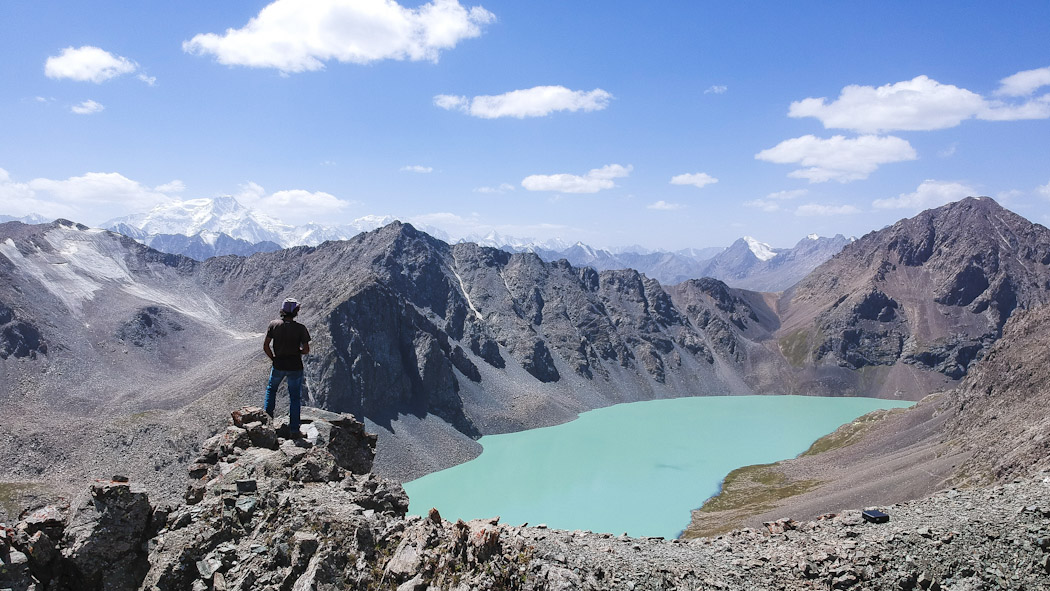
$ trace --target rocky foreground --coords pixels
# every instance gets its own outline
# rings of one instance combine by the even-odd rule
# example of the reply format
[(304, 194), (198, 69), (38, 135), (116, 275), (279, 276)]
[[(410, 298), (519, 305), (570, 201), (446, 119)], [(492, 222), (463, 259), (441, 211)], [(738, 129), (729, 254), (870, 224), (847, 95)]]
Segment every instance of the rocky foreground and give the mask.
[(889, 523), (867, 523), (856, 508), (802, 523), (786, 519), (716, 537), (692, 540), (634, 539), (623, 536), (502, 524), (496, 519), (449, 523), (433, 509), (427, 517), (406, 516), (408, 500), (399, 484), (370, 474), (375, 441), (352, 416), (309, 410), (303, 439), (285, 439), (259, 408), (235, 411), (226, 431), (208, 440), (190, 471), (185, 503), (174, 507), (151, 505), (146, 490), (121, 478), (94, 483), (85, 497), (35, 510), (11, 527), (0, 525), (0, 590), (189, 590), (464, 589), (617, 589), (640, 590), (705, 589), (900, 589), (905, 590), (1050, 589), (1050, 474), (1043, 473), (996, 487), (945, 491), (926, 499), (885, 507)]

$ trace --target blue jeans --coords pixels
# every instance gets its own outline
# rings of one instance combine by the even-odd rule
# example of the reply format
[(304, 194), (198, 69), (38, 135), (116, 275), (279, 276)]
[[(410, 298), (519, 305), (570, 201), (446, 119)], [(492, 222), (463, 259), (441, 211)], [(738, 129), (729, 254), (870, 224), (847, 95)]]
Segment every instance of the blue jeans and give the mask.
[(304, 372), (302, 370), (294, 371), (279, 370), (272, 368), (266, 391), (264, 407), (266, 412), (273, 418), (275, 409), (277, 391), (282, 381), (287, 377), (287, 387), (289, 395), (289, 432), (294, 435), (300, 428), (300, 418), (301, 392)]

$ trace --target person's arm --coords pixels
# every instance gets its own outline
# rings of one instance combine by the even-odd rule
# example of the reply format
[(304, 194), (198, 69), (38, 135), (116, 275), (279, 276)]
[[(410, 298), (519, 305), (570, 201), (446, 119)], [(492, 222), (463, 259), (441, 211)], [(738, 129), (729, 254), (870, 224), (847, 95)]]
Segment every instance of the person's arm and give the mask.
[(308, 329), (303, 325), (302, 332), (300, 351), (301, 355), (307, 355), (310, 351), (310, 342), (311, 338)]
[(264, 340), (263, 349), (264, 353), (272, 360), (274, 359), (274, 354), (271, 348), (271, 344), (272, 338), (268, 333)]

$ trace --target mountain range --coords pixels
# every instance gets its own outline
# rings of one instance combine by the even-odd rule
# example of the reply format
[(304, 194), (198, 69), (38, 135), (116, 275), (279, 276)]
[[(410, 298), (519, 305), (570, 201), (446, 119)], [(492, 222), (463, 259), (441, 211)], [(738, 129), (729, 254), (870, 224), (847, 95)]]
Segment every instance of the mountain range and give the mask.
[[(614, 250), (595, 248), (582, 243), (569, 244), (557, 239), (541, 242), (491, 232), (484, 235), (473, 235), (457, 240), (517, 253), (532, 252), (548, 263), (563, 259), (578, 267), (588, 266), (598, 270), (634, 269), (665, 284), (677, 284), (692, 278), (715, 277), (733, 286), (764, 291), (780, 291), (789, 287), (840, 250), (849, 240), (840, 235), (828, 239), (811, 234), (791, 249), (777, 249), (746, 235), (727, 248), (712, 247), (674, 251), (651, 251), (638, 246)], [(363, 231), (372, 231), (395, 220), (389, 216), (365, 216), (348, 225), (328, 226), (317, 224), (291, 226), (243, 206), (231, 196), (212, 199), (198, 199), (162, 204), (147, 212), (110, 220), (102, 227), (131, 237), (160, 251), (188, 256), (197, 260), (230, 254), (243, 256), (297, 246), (315, 246), (327, 240), (346, 240)], [(448, 235), (433, 226), (418, 227), (433, 236), (450, 242)]]
[(448, 244), (399, 221), (343, 241), (199, 261), (150, 249), (125, 236), (64, 221), (38, 225), (0, 224), (0, 377), (4, 383), (0, 453), (13, 481), (59, 483), (112, 470), (134, 473), (160, 487), (184, 466), (187, 452), (222, 422), (217, 410), (257, 401), (268, 363), (260, 351), (261, 331), (286, 296), (298, 297), (315, 340), (306, 368), (310, 404), (356, 414), (380, 435), (376, 470), (403, 480), (457, 463), (478, 454), (477, 436), (559, 424), (586, 410), (628, 401), (711, 394), (800, 394), (881, 396), (915, 400), (955, 385), (1002, 335), (1006, 324), (1018, 309), (1034, 309), (1050, 299), (1050, 231), (1008, 211), (989, 198), (971, 198), (924, 213), (858, 239), (783, 293), (747, 291), (708, 277), (666, 286), (633, 270), (599, 270), (468, 243)]

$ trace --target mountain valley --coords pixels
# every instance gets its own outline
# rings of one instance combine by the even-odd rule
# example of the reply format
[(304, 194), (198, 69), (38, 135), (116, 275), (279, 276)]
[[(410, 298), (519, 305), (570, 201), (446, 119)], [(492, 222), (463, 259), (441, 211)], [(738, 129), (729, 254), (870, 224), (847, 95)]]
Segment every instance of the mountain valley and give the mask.
[[(633, 270), (598, 270), (467, 243), (449, 245), (398, 221), (347, 240), (202, 261), (158, 252), (124, 236), (67, 222), (0, 225), (0, 370), (3, 377), (0, 454), (8, 468), (0, 501), (10, 519), (23, 506), (79, 490), (87, 479), (125, 473), (170, 500), (183, 494), (182, 475), (201, 441), (222, 428), (228, 409), (258, 403), (268, 363), (261, 353), (262, 328), (286, 296), (304, 301), (302, 320), (312, 328), (314, 350), (306, 362), (310, 406), (354, 414), (379, 436), (374, 471), (401, 481), (477, 456), (476, 437), (566, 422), (582, 411), (623, 402), (695, 395), (770, 394), (862, 395), (917, 400), (941, 391), (908, 412), (888, 415), (854, 444), (785, 463), (783, 477), (822, 473), (810, 479), (841, 485), (834, 494), (819, 488), (766, 511), (800, 508), (799, 517), (815, 517), (831, 503), (856, 503), (895, 491), (894, 503), (927, 494), (948, 483), (999, 483), (1040, 464), (1045, 420), (1026, 409), (1038, 374), (1010, 374), (1006, 368), (1039, 366), (1027, 344), (1043, 333), (1040, 308), (1050, 297), (1050, 231), (1015, 215), (987, 198), (971, 198), (942, 207), (857, 239), (783, 293), (746, 291), (707, 277), (666, 286)], [(889, 453), (901, 462), (891, 481), (855, 469), (865, 460), (872, 471)], [(1007, 435), (997, 447), (981, 448), (990, 428)]]

